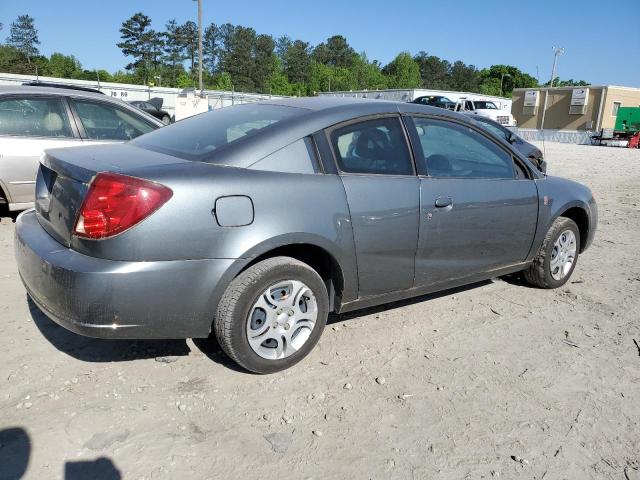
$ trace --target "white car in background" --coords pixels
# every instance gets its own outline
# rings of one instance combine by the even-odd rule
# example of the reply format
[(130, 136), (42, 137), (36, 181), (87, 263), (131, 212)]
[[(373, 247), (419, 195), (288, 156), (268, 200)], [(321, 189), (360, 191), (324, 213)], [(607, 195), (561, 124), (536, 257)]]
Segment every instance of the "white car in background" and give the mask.
[(26, 86), (0, 86), (0, 209), (20, 211), (34, 206), (36, 176), (40, 163), (40, 158), (45, 149), (128, 141), (138, 136), (164, 126), (161, 121), (132, 106), (103, 94), (99, 91), (75, 86), (41, 83), (33, 83)]
[(456, 111), (474, 116), (476, 115), (489, 118), (504, 126), (516, 126), (516, 121), (509, 111), (499, 109), (494, 102), (485, 100), (472, 100), (462, 99), (458, 101), (455, 109)]

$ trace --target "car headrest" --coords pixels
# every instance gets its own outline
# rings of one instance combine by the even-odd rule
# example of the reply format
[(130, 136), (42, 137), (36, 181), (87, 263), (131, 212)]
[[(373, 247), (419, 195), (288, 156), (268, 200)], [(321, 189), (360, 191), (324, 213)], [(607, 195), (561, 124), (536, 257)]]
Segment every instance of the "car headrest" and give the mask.
[(362, 158), (378, 158), (387, 149), (389, 141), (386, 135), (377, 129), (372, 128), (362, 132), (358, 137), (354, 151), (356, 155)]
[(46, 131), (50, 133), (55, 132), (61, 131), (64, 127), (64, 123), (60, 115), (54, 112), (50, 112), (45, 115), (43, 119), (43, 126)]

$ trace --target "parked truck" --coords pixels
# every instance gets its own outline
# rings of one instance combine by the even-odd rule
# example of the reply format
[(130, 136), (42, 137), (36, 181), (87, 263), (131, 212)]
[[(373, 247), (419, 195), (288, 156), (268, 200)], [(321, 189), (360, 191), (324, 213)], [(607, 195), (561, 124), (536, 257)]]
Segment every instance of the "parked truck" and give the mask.
[(640, 148), (640, 107), (619, 107), (616, 117), (616, 121), (613, 129), (602, 129), (598, 135), (592, 136), (593, 143), (598, 145), (625, 146), (629, 148)]
[(454, 110), (473, 116), (481, 116), (489, 118), (506, 127), (516, 127), (516, 121), (509, 111), (499, 109), (493, 101), (486, 100), (470, 99), (461, 98), (457, 103)]

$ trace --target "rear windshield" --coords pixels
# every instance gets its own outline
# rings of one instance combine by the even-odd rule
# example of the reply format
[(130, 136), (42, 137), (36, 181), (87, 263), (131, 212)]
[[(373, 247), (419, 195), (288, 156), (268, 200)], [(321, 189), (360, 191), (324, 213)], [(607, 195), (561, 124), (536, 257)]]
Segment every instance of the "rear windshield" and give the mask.
[(241, 139), (250, 137), (258, 132), (286, 119), (300, 114), (302, 110), (298, 108), (263, 104), (245, 104), (216, 110), (188, 118), (140, 137), (131, 143), (152, 150), (190, 160), (203, 161), (208, 161), (215, 151)]

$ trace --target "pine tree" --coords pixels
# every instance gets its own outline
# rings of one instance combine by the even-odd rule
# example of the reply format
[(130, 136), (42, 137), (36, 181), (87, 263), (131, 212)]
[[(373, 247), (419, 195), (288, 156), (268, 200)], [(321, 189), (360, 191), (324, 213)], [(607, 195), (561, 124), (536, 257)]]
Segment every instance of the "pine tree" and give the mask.
[(125, 67), (128, 70), (135, 70), (140, 72), (145, 84), (148, 82), (151, 66), (157, 68), (162, 53), (162, 49), (164, 42), (161, 34), (150, 28), (151, 21), (150, 17), (138, 12), (123, 23), (120, 30), (122, 42), (118, 43), (117, 46), (122, 49), (123, 55), (133, 57), (134, 61)]
[(220, 28), (214, 23), (212, 23), (206, 27), (203, 40), (203, 67), (207, 69), (212, 75), (215, 75), (219, 58), (221, 37), (220, 36)]
[(174, 18), (166, 23), (166, 31), (162, 33), (164, 40), (163, 55), (162, 59), (169, 69), (172, 85), (176, 83), (178, 75), (184, 71), (183, 62), (188, 58), (185, 51), (182, 26), (177, 23)]
[(38, 32), (35, 27), (33, 17), (26, 15), (20, 15), (11, 25), (10, 30), (10, 34), (7, 40), (7, 45), (12, 47), (24, 54), (28, 61), (29, 65), (31, 64), (31, 59), (40, 53), (37, 47), (40, 43), (38, 36)]

